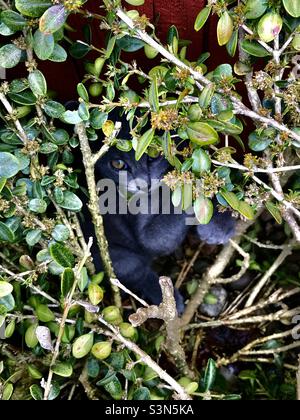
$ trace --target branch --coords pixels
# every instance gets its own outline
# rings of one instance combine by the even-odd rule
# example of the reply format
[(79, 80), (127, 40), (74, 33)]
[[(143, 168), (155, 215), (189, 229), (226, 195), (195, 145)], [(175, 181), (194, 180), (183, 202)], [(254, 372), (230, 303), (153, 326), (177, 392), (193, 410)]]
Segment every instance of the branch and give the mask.
[[(0, 265), (0, 271), (4, 272), (10, 276), (16, 281), (23, 284), (27, 285), (25, 280), (24, 278), (24, 274), (29, 275), (29, 272), (25, 273), (16, 274), (12, 272), (6, 268), (4, 266)], [(42, 296), (49, 301), (59, 306), (60, 304), (57, 300), (53, 298), (37, 286), (36, 286), (29, 284), (28, 287), (36, 293)], [(31, 272), (30, 273), (34, 273), (35, 271)]]
[[(266, 43), (259, 39), (258, 38), (257, 42), (272, 55), (273, 55), (273, 49)], [(254, 32), (246, 25), (244, 23), (241, 27), (245, 32), (252, 36), (254, 36)]]
[(289, 243), (282, 251), (278, 257), (273, 264), (261, 279), (253, 290), (245, 305), (246, 308), (252, 306), (255, 300), (259, 294), (260, 292), (269, 280), (276, 271), (283, 263), (290, 254), (291, 256), (292, 250), (291, 245), (295, 244), (293, 243)]
[[(181, 320), (182, 326), (188, 325), (191, 321), (194, 315), (197, 311), (199, 307), (202, 303), (210, 288), (220, 276), (224, 271), (234, 254), (237, 249), (230, 243), (223, 247), (215, 262), (207, 271), (203, 276), (199, 283), (198, 289), (187, 305), (185, 312)], [(241, 235), (243, 235), (246, 231), (255, 221), (251, 221), (247, 222), (240, 222), (237, 228), (237, 236), (234, 240), (235, 244), (239, 244), (241, 240)]]
[(186, 376), (191, 376), (191, 373), (187, 364), (185, 353), (180, 343), (181, 340), (178, 315), (177, 314), (176, 301), (174, 295), (174, 287), (171, 279), (167, 277), (161, 277), (159, 282), (162, 290), (162, 303), (158, 306), (150, 306), (138, 309), (137, 312), (129, 317), (131, 324), (136, 327), (141, 325), (149, 319), (160, 319), (164, 321), (166, 326), (167, 339), (166, 346), (167, 351), (172, 355), (179, 370)]
[[(201, 91), (204, 86), (211, 84), (211, 81), (176, 57), (144, 31), (136, 28), (133, 20), (121, 9), (117, 9), (116, 14), (129, 28), (135, 31), (136, 37), (142, 40), (147, 44), (151, 46), (169, 61), (178, 67), (188, 71), (192, 75), (196, 82), (201, 82), (197, 85)], [(300, 136), (282, 124), (278, 123), (275, 119), (264, 117), (258, 113), (253, 111), (248, 108), (234, 95), (230, 95), (230, 98), (234, 106), (236, 113), (246, 116), (254, 120), (275, 128), (279, 131), (287, 133), (292, 138), (300, 142)], [(221, 89), (219, 93), (224, 93)]]
[[(94, 170), (95, 161), (89, 143), (84, 123), (81, 123), (76, 126), (76, 130), (79, 138), (85, 171), (89, 194), (90, 201), (89, 204), (89, 209), (91, 214), (98, 246), (105, 269), (109, 278), (116, 278), (109, 253), (108, 243), (105, 235), (103, 219), (99, 211), (99, 208), (96, 183)], [(119, 290), (116, 286), (112, 285), (113, 292), (116, 306), (120, 308), (122, 307), (121, 298)]]
[(115, 340), (121, 343), (128, 349), (133, 352), (140, 357), (140, 362), (144, 363), (156, 372), (160, 378), (170, 385), (176, 393), (176, 399), (185, 400), (191, 400), (191, 398), (186, 392), (182, 386), (176, 381), (165, 371), (147, 354), (134, 343), (126, 339), (122, 336), (117, 328), (107, 323), (102, 317), (98, 317), (99, 322), (106, 326), (110, 331), (109, 335)]
[(213, 159), (212, 163), (217, 166), (222, 166), (226, 167), (240, 170), (244, 172), (255, 173), (263, 173), (267, 174), (274, 173), (283, 173), (295, 171), (300, 170), (300, 165), (288, 166), (281, 166), (283, 167), (265, 169), (256, 167), (252, 169), (253, 168), (250, 169), (247, 167), (243, 165), (236, 163), (226, 163), (226, 164)]
[(0, 93), (0, 100), (8, 113), (11, 116), (15, 126), (19, 135), (20, 140), (24, 143), (26, 143), (28, 140), (27, 136), (19, 120), (14, 118), (13, 113), (14, 111), (11, 105), (4, 94), (2, 93)]
[(55, 364), (59, 355), (60, 348), (61, 342), (64, 332), (67, 319), (71, 308), (73, 304), (73, 296), (76, 290), (78, 283), (81, 278), (81, 272), (86, 263), (87, 259), (91, 256), (90, 251), (93, 243), (93, 239), (91, 237), (87, 246), (84, 254), (81, 261), (77, 267), (74, 271), (75, 279), (73, 286), (65, 300), (64, 305), (64, 309), (63, 316), (61, 321), (58, 335), (56, 343), (50, 364), (50, 368), (47, 381), (45, 387), (44, 396), (44, 400), (48, 400), (49, 395), (51, 390), (53, 374), (52, 368)]
[(149, 304), (132, 292), (121, 283), (118, 279), (113, 279), (113, 277), (110, 281), (112, 282), (110, 283), (122, 290), (129, 295), (133, 297), (133, 298), (144, 306), (147, 307), (149, 307)]
[(232, 276), (232, 277), (226, 279), (222, 278), (218, 278), (214, 280), (214, 284), (228, 284), (233, 283), (239, 280), (247, 271), (250, 265), (250, 254), (246, 252), (236, 243), (232, 240), (230, 240), (230, 242), (233, 247), (244, 259), (241, 269), (237, 274)]

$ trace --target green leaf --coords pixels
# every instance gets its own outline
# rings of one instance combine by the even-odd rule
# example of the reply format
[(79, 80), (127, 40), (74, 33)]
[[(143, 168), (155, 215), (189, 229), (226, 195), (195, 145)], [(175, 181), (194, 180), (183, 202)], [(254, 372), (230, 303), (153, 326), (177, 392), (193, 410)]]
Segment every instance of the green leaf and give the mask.
[(55, 243), (50, 245), (50, 254), (54, 261), (61, 266), (65, 268), (73, 268), (75, 264), (75, 259), (73, 255), (70, 250), (61, 244), (57, 243)]
[(4, 387), (3, 391), (2, 400), (7, 401), (11, 398), (14, 391), (14, 387), (12, 383), (8, 382)]
[[(222, 80), (227, 77), (231, 77), (233, 74), (233, 70), (231, 65), (229, 64), (221, 64), (223, 65), (219, 65), (215, 70), (213, 74), (215, 80), (218, 82)], [(226, 98), (225, 99), (226, 101)]]
[(74, 284), (75, 278), (73, 270), (70, 268), (66, 268), (62, 274), (61, 277), (61, 292), (63, 297), (66, 297), (72, 288)]
[(22, 55), (22, 51), (17, 47), (13, 44), (7, 44), (0, 48), (0, 67), (2, 67), (8, 69), (15, 67), (20, 62)]
[(27, 89), (28, 88), (28, 84), (26, 79), (14, 79), (10, 84), (10, 92), (13, 93), (19, 93)]
[(25, 18), (21, 15), (18, 13), (11, 10), (6, 10), (1, 13), (1, 21), (12, 30), (15, 31), (21, 30), (26, 26), (27, 22)]
[(66, 123), (74, 125), (78, 124), (82, 122), (82, 120), (79, 115), (78, 111), (66, 111), (65, 113), (61, 115), (61, 119)]
[(59, 396), (60, 392), (60, 387), (58, 383), (52, 382), (50, 391), (48, 399), (50, 401), (54, 400)]
[(181, 187), (177, 187), (172, 194), (172, 203), (175, 208), (179, 207), (182, 201), (182, 189)]
[(1, 193), (6, 184), (7, 180), (6, 178), (2, 177), (0, 177), (0, 193)]
[(36, 308), (36, 313), (38, 320), (44, 323), (47, 323), (55, 320), (55, 316), (53, 312), (49, 309), (47, 305), (42, 304), (38, 304)]
[(88, 273), (86, 267), (83, 267), (80, 273), (80, 277), (78, 281), (78, 287), (81, 292), (83, 292), (86, 288), (88, 284), (89, 280)]
[(33, 349), (34, 348), (38, 345), (39, 342), (37, 337), (36, 334), (37, 324), (31, 324), (27, 329), (25, 335), (25, 342), (28, 347)]
[(252, 56), (259, 57), (267, 57), (271, 54), (268, 51), (257, 42), (255, 41), (243, 40), (241, 43), (241, 47), (243, 51)]
[(12, 30), (6, 25), (2, 22), (0, 22), (0, 35), (5, 36), (9, 36), (13, 35), (15, 31)]
[(263, 16), (259, 22), (257, 30), (259, 36), (261, 40), (267, 43), (268, 43), (274, 40), (280, 33), (282, 29), (283, 24), (283, 20), (279, 14), (274, 12), (270, 12)]
[(40, 31), (46, 34), (52, 34), (59, 30), (65, 23), (69, 13), (63, 5), (55, 5), (46, 10), (42, 17), (40, 19), (39, 27)]
[(203, 172), (207, 172), (210, 171), (211, 165), (211, 160), (209, 155), (202, 149), (196, 149), (193, 154), (192, 157), (193, 161), (192, 170), (195, 174), (199, 175)]
[(209, 107), (211, 103), (211, 101), (214, 95), (215, 91), (215, 86), (214, 84), (210, 84), (206, 86), (201, 93), (200, 97), (199, 98), (199, 103), (201, 107), (205, 109)]
[(61, 116), (65, 111), (65, 107), (59, 103), (54, 101), (48, 101), (43, 107), (44, 111), (45, 109), (46, 114), (52, 118), (60, 118)]
[(219, 20), (217, 28), (217, 32), (218, 42), (220, 46), (226, 45), (230, 40), (232, 36), (234, 27), (233, 25), (233, 21), (229, 13), (226, 10), (221, 16)]
[(26, 237), (26, 241), (29, 246), (34, 246), (41, 240), (42, 236), (42, 231), (38, 229), (34, 229), (27, 233)]
[(211, 13), (212, 7), (207, 6), (201, 10), (196, 18), (194, 26), (195, 31), (200, 31), (203, 27), (207, 21)]
[(71, 364), (69, 363), (65, 363), (59, 362), (55, 364), (51, 369), (53, 373), (61, 377), (68, 378), (72, 376), (73, 372), (73, 368)]
[(256, 132), (251, 133), (249, 137), (249, 145), (250, 149), (256, 152), (260, 152), (266, 150), (271, 143), (272, 141), (271, 139), (263, 135), (259, 135), (259, 133), (255, 131)]
[(9, 295), (13, 292), (13, 286), (9, 283), (4, 281), (0, 281), (0, 298), (2, 298)]
[(184, 183), (182, 189), (182, 207), (184, 211), (186, 211), (190, 209), (192, 205), (193, 201), (193, 189), (192, 184), (188, 183)]
[(103, 125), (108, 119), (108, 114), (100, 111), (101, 110), (95, 109), (93, 109), (90, 114), (90, 122), (93, 129), (97, 130), (101, 129)]
[(83, 335), (76, 339), (73, 345), (72, 350), (73, 355), (76, 359), (80, 359), (83, 358), (89, 354), (93, 346), (94, 340), (94, 335), (92, 334), (85, 334), (87, 335)]
[(29, 388), (30, 392), (31, 395), (34, 400), (41, 401), (43, 400), (43, 391), (41, 387), (35, 384)]
[(82, 210), (83, 204), (79, 197), (70, 191), (66, 191), (63, 195), (63, 201), (64, 202), (60, 203), (60, 207), (74, 212), (78, 212)]
[(144, 4), (145, 2), (145, 0), (124, 0), (129, 4), (135, 6), (140, 6)]
[(213, 359), (209, 359), (206, 369), (204, 377), (204, 384), (205, 392), (210, 391), (213, 386), (215, 382), (216, 378), (217, 370), (217, 366), (214, 360)]
[(89, 299), (92, 304), (93, 305), (97, 306), (103, 300), (103, 296), (104, 296), (103, 290), (99, 285), (94, 283), (90, 283), (88, 289), (88, 291)]
[(81, 59), (85, 57), (91, 50), (91, 46), (82, 42), (77, 41), (71, 46), (69, 51), (70, 51), (71, 56), (77, 59)]
[(33, 40), (33, 45), (34, 51), (37, 56), (40, 60), (46, 60), (50, 58), (53, 53), (55, 45), (55, 43), (54, 38), (52, 34), (48, 35), (43, 33), (39, 30), (37, 30), (34, 35)]
[(109, 59), (111, 56), (115, 47), (116, 41), (116, 36), (112, 36), (109, 40), (106, 49), (105, 59)]
[(238, 211), (241, 202), (240, 201), (236, 195), (235, 193), (227, 191), (222, 191), (220, 194), (226, 201), (231, 208), (237, 211)]
[(86, 102), (89, 102), (89, 95), (87, 90), (84, 84), (83, 83), (79, 83), (77, 86), (77, 92), (81, 99), (82, 99)]
[(49, 0), (15, 0), (15, 6), (16, 8), (22, 15), (31, 17), (35, 18), (36, 17), (40, 17), (53, 3)]
[(105, 390), (111, 395), (113, 399), (118, 400), (120, 400), (122, 397), (123, 392), (121, 383), (117, 377), (115, 376), (109, 383), (104, 386)]
[(116, 43), (119, 48), (126, 52), (135, 52), (141, 49), (145, 46), (145, 44), (142, 40), (135, 38), (132, 37), (128, 35), (126, 35), (119, 39), (118, 39)]
[(279, 209), (276, 205), (269, 201), (267, 202), (266, 203), (266, 207), (267, 209), (274, 218), (278, 224), (282, 225), (283, 219), (281, 213)]
[(36, 103), (36, 98), (32, 92), (30, 91), (32, 90), (28, 90), (18, 93), (9, 93), (8, 97), (16, 103), (22, 105), (35, 105)]
[(248, 0), (246, 4), (245, 13), (245, 14), (246, 19), (257, 19), (261, 17), (266, 11), (268, 7), (268, 0)]
[(213, 216), (214, 211), (214, 207), (213, 204), (211, 200), (203, 196), (200, 197), (195, 200), (194, 205), (194, 209), (195, 215), (198, 221), (201, 225), (208, 225), (211, 220)]
[(247, 219), (250, 220), (254, 220), (255, 216), (254, 210), (253, 209), (247, 202), (243, 201), (241, 201), (238, 209), (237, 210), (239, 213)]
[(82, 102), (79, 106), (78, 113), (80, 117), (83, 121), (88, 121), (90, 117), (89, 111), (88, 107), (86, 103)]
[(158, 84), (157, 79), (158, 78), (154, 77), (151, 84), (149, 91), (149, 101), (151, 108), (154, 112), (158, 112), (159, 111), (159, 107), (158, 88)]
[(38, 70), (35, 70), (29, 74), (28, 79), (29, 85), (32, 91), (36, 97), (42, 96), (46, 96), (47, 92), (47, 83), (45, 78), (42, 72)]
[(13, 311), (13, 310), (15, 306), (15, 302), (14, 298), (12, 294), (10, 294), (0, 299), (0, 307), (3, 306), (4, 306), (7, 312)]
[(56, 225), (52, 233), (52, 236), (55, 241), (60, 242), (64, 242), (68, 240), (70, 235), (69, 229), (64, 225), (60, 224), (58, 225)]
[(28, 206), (30, 210), (31, 211), (38, 214), (42, 214), (46, 212), (47, 208), (47, 204), (44, 200), (40, 199), (32, 199), (31, 201), (30, 199)]
[(55, 44), (54, 47), (54, 49), (50, 57), (49, 58), (50, 61), (59, 63), (64, 62), (67, 60), (68, 54), (67, 56), (67, 51), (61, 46), (59, 44)]
[(56, 144), (50, 143), (43, 143), (40, 147), (40, 153), (45, 154), (50, 154), (57, 151), (58, 150), (58, 146)]
[(145, 132), (139, 140), (138, 142), (136, 151), (135, 156), (136, 160), (139, 161), (146, 151), (151, 143), (154, 137), (155, 131), (156, 130), (152, 128)]
[(14, 176), (19, 172), (19, 160), (13, 155), (9, 153), (5, 152), (0, 152), (0, 177), (8, 178), (12, 178)]
[(196, 123), (189, 123), (187, 127), (187, 131), (189, 138), (192, 142), (201, 146), (206, 146), (217, 143), (219, 140), (219, 136), (215, 129), (206, 123), (198, 122), (194, 122)]
[(238, 30), (237, 30), (235, 31), (234, 31), (230, 40), (227, 44), (226, 47), (228, 52), (231, 57), (234, 57), (236, 53), (238, 44)]
[(292, 17), (299, 18), (300, 16), (300, 5), (299, 0), (283, 0), (283, 4), (286, 10)]
[(138, 389), (134, 392), (132, 399), (135, 400), (151, 400), (151, 395), (149, 389), (145, 387), (142, 387)]

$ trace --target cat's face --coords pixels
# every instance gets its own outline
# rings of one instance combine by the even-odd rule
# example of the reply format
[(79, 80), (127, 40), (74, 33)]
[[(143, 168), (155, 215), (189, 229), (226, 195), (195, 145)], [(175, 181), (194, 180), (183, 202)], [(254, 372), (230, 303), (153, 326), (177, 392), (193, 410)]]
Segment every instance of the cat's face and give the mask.
[(146, 192), (155, 187), (158, 180), (161, 180), (169, 168), (169, 164), (163, 157), (151, 158), (146, 154), (138, 161), (136, 161), (134, 151), (128, 152), (124, 152), (120, 151), (113, 146), (101, 159), (96, 166), (96, 176), (97, 180), (105, 178), (112, 179), (117, 186), (125, 187), (130, 193), (134, 194), (142, 190)]

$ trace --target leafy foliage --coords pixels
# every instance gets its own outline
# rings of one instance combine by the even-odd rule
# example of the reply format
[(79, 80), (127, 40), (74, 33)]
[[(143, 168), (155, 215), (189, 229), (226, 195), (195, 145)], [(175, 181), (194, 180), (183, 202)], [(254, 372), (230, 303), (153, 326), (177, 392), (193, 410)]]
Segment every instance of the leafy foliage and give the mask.
[[(123, 11), (119, 0), (104, 0), (105, 16), (94, 15), (108, 32), (107, 48), (100, 50), (94, 46), (90, 28), (86, 25), (83, 39), (68, 45), (68, 18), (75, 12), (87, 17), (94, 14), (84, 12), (85, 0), (63, 0), (54, 2), (43, 0), (16, 0), (13, 4), (1, 1), (0, 30), (2, 41), (0, 51), (0, 66), (7, 70), (20, 65), (27, 68), (28, 76), (3, 82), (0, 88), (0, 246), (0, 330), (5, 332), (0, 348), (0, 395), (3, 400), (31, 398), (35, 400), (65, 398), (79, 376), (83, 387), (87, 379), (102, 398), (148, 400), (172, 399), (173, 391), (164, 386), (157, 372), (142, 362), (137, 362), (134, 352), (120, 344), (114, 335), (99, 322), (97, 312), (101, 311), (104, 321), (118, 327), (121, 336), (136, 343), (155, 359), (165, 351), (163, 334), (158, 331), (151, 333), (144, 327), (138, 330), (129, 324), (119, 308), (112, 306), (103, 273), (95, 273), (80, 227), (79, 214), (83, 207), (81, 190), (84, 186), (80, 167), (77, 163), (79, 140), (74, 126), (84, 124), (89, 141), (95, 141), (100, 133), (106, 137), (106, 144), (127, 152), (134, 149), (137, 161), (146, 153), (152, 157), (162, 154), (174, 169), (164, 179), (173, 192), (173, 203), (187, 210), (192, 206), (200, 224), (208, 224), (213, 214), (213, 201), (217, 202), (220, 210), (230, 209), (237, 218), (253, 222), (264, 208), (270, 213), (269, 223), (280, 232), (281, 244), (294, 244), (293, 234), (299, 242), (299, 227), (295, 217), (299, 215), (299, 158), (300, 136), (299, 98), (300, 86), (294, 59), (299, 51), (300, 2), (296, 0), (277, 0), (210, 1), (195, 19), (195, 30), (200, 32), (212, 14), (218, 15), (217, 40), (236, 61), (235, 66), (225, 63), (210, 71), (206, 63), (210, 54), (202, 54), (196, 62), (189, 62), (187, 46), (174, 26), (170, 28), (166, 47), (156, 41), (154, 26), (136, 10)], [(295, 354), (283, 351), (286, 335), (260, 343), (253, 362), (247, 350), (235, 353), (232, 349), (225, 357), (221, 346), (207, 344), (209, 357), (202, 357), (197, 336), (186, 333), (184, 339), (188, 359), (192, 358), (196, 378), (190, 379), (177, 370), (176, 379), (186, 392), (198, 399), (231, 399), (248, 398), (295, 399), (295, 380), (289, 368), (296, 362)], [(94, 61), (85, 61), (86, 75), (78, 86), (79, 106), (75, 111), (69, 111), (48, 91), (47, 76), (39, 68), (39, 61), (65, 62), (70, 56), (83, 61), (92, 50), (100, 53)], [(155, 65), (147, 74), (134, 63), (124, 62), (123, 52), (132, 53), (142, 49), (150, 60), (161, 54), (166, 59)], [(245, 240), (242, 248), (250, 254), (250, 272), (265, 273), (272, 265), (270, 254), (258, 257), (251, 242)], [(132, 139), (121, 139), (109, 114), (115, 108), (123, 109), (132, 128)], [(298, 273), (286, 277), (288, 272), (285, 266), (276, 273), (275, 285), (280, 293), (300, 284)], [(255, 339), (267, 329), (274, 331), (274, 320), (291, 321), (291, 315), (256, 323)], [(260, 362), (260, 350), (265, 350), (273, 365), (268, 376)], [(244, 105), (240, 89), (245, 80), (252, 109)], [(190, 298), (197, 288), (197, 278), (192, 278), (185, 287)], [(254, 244), (262, 228), (258, 223), (249, 234)], [(138, 93), (132, 89), (132, 79), (142, 84)], [(144, 0), (125, 0), (129, 5), (140, 6)], [(235, 364), (238, 360), (249, 363), (243, 371)], [(49, 376), (44, 390), (40, 387), (41, 378)], [(48, 374), (50, 353), (56, 360)], [(58, 339), (59, 351), (56, 355), (52, 343)], [(252, 338), (252, 324), (245, 322)], [(285, 222), (284, 233), (276, 224)], [(233, 364), (234, 374), (225, 366)], [(259, 175), (272, 175), (269, 181)], [(283, 172), (286, 179), (277, 178)], [(232, 292), (233, 302), (238, 297)]]

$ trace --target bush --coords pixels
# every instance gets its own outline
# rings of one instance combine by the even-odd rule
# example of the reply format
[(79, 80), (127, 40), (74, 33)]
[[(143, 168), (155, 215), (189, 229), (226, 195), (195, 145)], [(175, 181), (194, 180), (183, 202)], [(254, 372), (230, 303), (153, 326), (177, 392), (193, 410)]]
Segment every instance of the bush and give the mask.
[[(82, 0), (47, 1), (43, 0), (15, 0), (14, 5), (2, 0), (0, 64), (4, 69), (25, 68), (28, 76), (4, 81), (0, 88), (1, 117), (0, 144), (0, 321), (1, 331), (0, 394), (3, 399), (49, 399), (84, 398), (76, 387), (79, 380), (89, 398), (171, 399), (175, 392), (178, 398), (217, 399), (257, 398), (295, 399), (297, 356), (293, 349), (298, 348), (297, 333), (290, 326), (299, 311), (294, 297), (299, 294), (299, 184), (300, 111), (299, 96), (300, 6), (297, 0), (246, 0), (242, 1), (210, 0), (195, 20), (195, 30), (200, 31), (212, 14), (218, 15), (217, 40), (236, 61), (234, 67), (226, 62), (210, 72), (206, 64), (209, 53), (202, 54), (196, 62), (189, 62), (187, 43), (180, 39), (176, 27), (170, 28), (166, 47), (156, 38), (154, 26), (136, 10), (126, 11), (119, 0), (103, 0), (104, 15), (87, 13)], [(182, 319), (169, 319), (163, 304), (158, 317), (167, 324), (163, 332), (130, 316), (130, 325), (123, 312), (118, 282), (113, 282), (111, 294), (103, 282), (104, 273), (96, 273), (90, 255), (92, 243), (83, 239), (79, 215), (83, 207), (81, 189), (88, 186), (92, 218), (98, 232), (97, 243), (109, 278), (114, 278), (97, 201), (94, 165), (114, 145), (126, 152), (134, 149), (138, 161), (146, 152), (151, 156), (163, 155), (174, 169), (164, 179), (172, 190), (174, 203), (183, 202), (184, 210), (193, 207), (199, 223), (208, 223), (212, 216), (214, 199), (221, 210), (230, 209), (239, 220), (239, 236), (222, 250), (215, 260), (212, 250), (200, 278), (189, 276), (190, 266), (183, 277), (190, 299)], [(86, 74), (77, 89), (79, 104), (77, 111), (69, 111), (48, 91), (46, 75), (39, 69), (40, 61), (64, 62), (71, 56), (80, 61), (95, 49), (87, 29), (85, 38), (68, 46), (69, 16), (78, 13), (96, 19), (108, 34), (108, 42), (94, 62), (85, 62)], [(210, 287), (217, 284), (230, 285), (248, 278), (259, 278), (240, 292), (231, 288), (230, 301), (223, 315), (214, 320), (196, 317), (199, 305), (215, 303)], [(118, 129), (108, 115), (115, 108), (123, 109), (132, 127), (132, 140), (118, 139)], [(148, 72), (123, 59), (123, 52), (132, 53), (141, 49), (149, 59), (164, 58)], [(105, 139), (99, 152), (93, 154), (90, 143), (104, 135)], [(81, 149), (86, 183), (81, 180), (81, 165), (76, 164)], [(155, 362), (162, 351), (167, 354), (165, 365), (160, 366)], [(183, 151), (179, 149), (178, 138), (189, 144)], [(131, 81), (140, 82), (141, 90), (133, 91)], [(131, 5), (142, 5), (142, 0), (125, 0)], [(170, 282), (162, 278), (162, 288), (172, 288)], [(176, 368), (175, 380), (166, 372)], [(143, 308), (144, 320), (152, 316)], [(229, 264), (236, 251), (240, 257)], [(241, 96), (243, 88), (247, 90), (248, 98)], [(208, 356), (200, 355), (205, 345)], [(209, 332), (201, 345), (204, 330)], [(232, 345), (225, 351), (224, 341)]]

